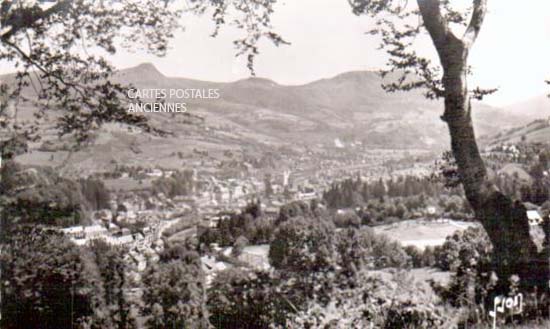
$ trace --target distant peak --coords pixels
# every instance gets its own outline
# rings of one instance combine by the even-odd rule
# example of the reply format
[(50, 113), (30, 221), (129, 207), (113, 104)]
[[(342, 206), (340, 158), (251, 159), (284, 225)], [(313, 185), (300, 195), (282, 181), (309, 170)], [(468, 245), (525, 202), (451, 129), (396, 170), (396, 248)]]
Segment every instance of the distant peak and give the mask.
[(250, 77), (236, 81), (236, 83), (243, 84), (250, 84), (263, 85), (274, 86), (278, 85), (277, 83), (272, 80), (266, 78), (258, 77)]
[(164, 76), (152, 63), (148, 62), (144, 63), (142, 63), (134, 67), (123, 70), (123, 71), (136, 73), (145, 77), (164, 77)]
[(136, 68), (143, 69), (148, 69), (157, 70), (155, 66), (150, 62), (145, 62), (136, 66)]
[(360, 83), (373, 82), (378, 84), (380, 78), (379, 74), (375, 71), (371, 70), (359, 70), (355, 71), (350, 71), (344, 72), (328, 78), (323, 78), (310, 82), (305, 85), (316, 85), (320, 83), (322, 84), (326, 83), (341, 82), (349, 82)]
[(362, 78), (376, 76), (378, 75), (378, 72), (374, 71), (370, 71), (364, 70), (362, 71), (350, 71), (341, 73), (335, 76), (333, 79), (343, 79), (358, 78)]

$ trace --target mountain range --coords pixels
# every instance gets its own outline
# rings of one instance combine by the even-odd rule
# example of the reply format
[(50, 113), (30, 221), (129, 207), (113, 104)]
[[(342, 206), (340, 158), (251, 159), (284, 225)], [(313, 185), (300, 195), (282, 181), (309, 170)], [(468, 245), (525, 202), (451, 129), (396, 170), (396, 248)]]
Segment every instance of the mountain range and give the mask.
[[(448, 142), (446, 126), (439, 118), (443, 107), (441, 102), (428, 100), (419, 92), (397, 93), (387, 93), (381, 89), (382, 78), (375, 72), (369, 71), (347, 72), (334, 77), (296, 86), (285, 86), (264, 78), (250, 78), (229, 83), (216, 83), (164, 76), (151, 64), (143, 64), (136, 67), (120, 71), (115, 78), (120, 82), (133, 84), (140, 88), (214, 88), (220, 90), (221, 98), (214, 100), (187, 100), (191, 114), (195, 113), (205, 117), (206, 122), (223, 122), (239, 126), (245, 131), (249, 130), (284, 142), (299, 143), (326, 142), (338, 138), (342, 140), (358, 140), (368, 145), (391, 148), (426, 147), (446, 146)], [(473, 117), (479, 135), (493, 134), (504, 128), (509, 128), (543, 117), (541, 109), (549, 110), (550, 106), (542, 102), (521, 104), (509, 109), (495, 108), (482, 103), (474, 103)]]
[[(281, 147), (309, 147), (336, 144), (340, 147), (359, 142), (373, 148), (426, 149), (440, 150), (448, 148), (449, 142), (447, 127), (440, 119), (443, 109), (443, 102), (427, 100), (418, 90), (405, 93), (387, 93), (380, 87), (383, 81), (376, 71), (355, 71), (301, 85), (282, 85), (268, 79), (254, 77), (232, 82), (212, 82), (165, 76), (151, 64), (147, 63), (115, 73), (114, 80), (126, 84), (132, 84), (138, 89), (218, 89), (220, 98), (185, 99), (190, 116), (162, 113), (147, 113), (152, 123), (174, 133), (171, 141), (149, 136), (137, 136), (123, 127), (112, 127), (100, 131), (93, 153), (101, 152), (118, 156), (127, 152), (133, 144), (134, 148), (183, 152), (194, 150), (263, 150)], [(473, 103), (473, 119), (478, 136), (495, 134), (504, 129), (508, 129), (550, 115), (550, 103), (534, 101), (503, 109), (497, 108), (478, 102)]]

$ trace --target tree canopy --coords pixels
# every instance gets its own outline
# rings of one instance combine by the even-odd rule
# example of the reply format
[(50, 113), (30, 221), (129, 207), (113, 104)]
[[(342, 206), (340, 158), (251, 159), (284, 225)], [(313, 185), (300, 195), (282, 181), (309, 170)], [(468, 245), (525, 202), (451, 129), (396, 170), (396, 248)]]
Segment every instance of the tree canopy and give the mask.
[[(375, 20), (376, 26), (372, 32), (382, 37), (380, 46), (388, 55), (388, 69), (381, 72), (384, 77), (391, 73), (397, 76), (396, 80), (384, 84), (383, 88), (390, 92), (422, 88), (427, 98), (433, 99), (442, 98), (444, 102), (444, 110), (441, 118), (448, 126), (451, 139), (451, 149), (457, 170), (455, 180), (463, 186), (466, 198), (473, 209), (477, 218), (486, 230), (494, 247), (495, 258), (499, 259), (496, 270), (502, 284), (513, 274), (519, 275), (523, 283), (544, 285), (549, 273), (544, 274), (540, 271), (548, 272), (547, 267), (537, 263), (537, 249), (529, 234), (529, 226), (524, 206), (502, 193), (489, 175), (479, 150), (472, 120), (472, 99), (482, 99), (484, 95), (492, 93), (494, 89), (469, 88), (468, 77), (472, 71), (468, 63), (469, 54), (481, 30), (488, 8), (488, 0), (471, 0), (471, 7), (465, 10), (459, 10), (452, 6), (450, 0), (417, 0), (415, 5), (406, 1), (390, 0), (349, 0), (353, 12), (357, 15), (368, 15)], [(429, 59), (418, 54), (413, 45), (419, 34), (424, 32), (428, 34), (439, 63), (432, 63)], [(505, 291), (504, 285), (498, 288)]]
[[(108, 56), (114, 54), (121, 48), (142, 49), (159, 56), (165, 55), (175, 31), (185, 25), (185, 14), (198, 15), (209, 14), (214, 23), (213, 36), (225, 25), (231, 25), (244, 32), (243, 36), (234, 41), (237, 54), (246, 56), (252, 73), (254, 57), (259, 53), (257, 43), (263, 39), (270, 39), (276, 46), (286, 42), (272, 30), (270, 18), (275, 0), (249, 1), (236, 1), (192, 0), (183, 2), (170, 0), (101, 0), (33, 0), (17, 1), (3, 1), (0, 7), (0, 60), (13, 66), (17, 71), (0, 85), (3, 100), (0, 107), (0, 127), (3, 131), (0, 137), (3, 158), (26, 151), (20, 148), (15, 152), (7, 152), (6, 149), (14, 149), (14, 141), (19, 140), (23, 142), (40, 138), (39, 127), (44, 117), (50, 115), (55, 109), (56, 127), (60, 135), (73, 134), (78, 142), (86, 141), (92, 130), (107, 122), (121, 122), (142, 128), (146, 132), (161, 134), (168, 133), (157, 127), (152, 127), (145, 116), (126, 111), (130, 100), (125, 90), (131, 86), (125, 86), (112, 80), (115, 69), (108, 61)], [(23, 121), (17, 116), (27, 103), (38, 110), (32, 112), (35, 119)]]

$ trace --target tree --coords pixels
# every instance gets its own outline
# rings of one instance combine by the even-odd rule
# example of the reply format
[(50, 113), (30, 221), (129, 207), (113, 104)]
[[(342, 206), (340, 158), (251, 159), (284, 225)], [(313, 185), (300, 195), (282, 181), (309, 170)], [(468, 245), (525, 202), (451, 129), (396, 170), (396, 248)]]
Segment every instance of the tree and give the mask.
[(1, 289), (2, 293), (1, 308), (2, 317), (0, 323), (2, 328), (42, 328), (49, 329), (72, 328), (112, 328), (112, 322), (107, 316), (107, 310), (103, 297), (101, 281), (96, 265), (69, 240), (58, 231), (37, 226), (21, 226), (2, 241), (2, 253), (0, 259), (2, 274)]
[[(381, 36), (381, 48), (385, 49), (389, 56), (389, 69), (382, 72), (383, 77), (391, 73), (399, 75), (397, 80), (382, 86), (389, 92), (411, 90), (417, 88), (423, 88), (428, 99), (444, 99), (444, 112), (441, 118), (448, 126), (451, 139), (451, 148), (457, 167), (457, 171), (467, 199), (474, 211), (476, 216), (487, 232), (495, 250), (495, 258), (500, 260), (497, 266), (498, 277), (504, 281), (513, 274), (518, 274), (527, 283), (531, 277), (545, 282), (548, 273), (539, 273), (538, 270), (547, 271), (548, 266), (539, 265), (533, 266), (533, 260), (537, 257), (535, 243), (530, 239), (525, 207), (520, 202), (515, 202), (500, 191), (489, 176), (479, 151), (471, 118), (472, 107), (471, 99), (480, 99), (496, 90), (469, 89), (466, 78), (471, 72), (468, 62), (468, 55), (480, 32), (487, 9), (487, 0), (473, 0), (471, 11), (463, 12), (453, 9), (448, 0), (417, 0), (415, 11), (404, 7), (401, 1), (385, 0), (349, 0), (355, 15), (367, 14), (377, 19), (377, 28), (372, 32)], [(440, 64), (434, 66), (429, 59), (419, 56), (411, 47), (414, 40), (423, 31), (427, 31), (436, 51)], [(422, 20), (418, 25), (409, 24), (410, 18), (418, 15)], [(462, 36), (457, 36), (456, 26), (460, 26), (464, 31)]]
[(404, 250), (410, 258), (410, 261), (413, 268), (419, 268), (424, 266), (423, 252), (417, 247), (413, 245), (409, 245), (404, 248)]
[(369, 228), (357, 229), (353, 228), (349, 228), (338, 232), (337, 248), (339, 257), (340, 267), (346, 272), (351, 273), (357, 270), (368, 269), (377, 269), (389, 267), (400, 268), (406, 265), (408, 257), (405, 251), (399, 243), (391, 240), (384, 235), (377, 235)]
[(10, 229), (20, 223), (30, 223), (61, 226), (69, 226), (83, 223), (81, 214), (84, 209), (85, 199), (81, 192), (81, 186), (73, 180), (61, 177), (51, 168), (25, 168), (12, 161), (8, 161), (0, 170), (3, 179), (0, 183), (0, 224), (2, 228), (2, 234), (7, 234)]
[[(58, 109), (56, 129), (60, 135), (73, 134), (78, 144), (88, 140), (93, 130), (106, 122), (119, 122), (138, 127), (147, 132), (162, 134), (169, 133), (149, 124), (145, 116), (128, 112), (128, 104), (141, 101), (129, 98), (127, 91), (128, 87), (113, 81), (112, 76), (115, 71), (106, 59), (106, 55), (114, 54), (120, 47), (131, 48), (141, 47), (156, 55), (165, 55), (174, 30), (180, 27), (182, 13), (187, 12), (199, 15), (209, 12), (215, 24), (213, 37), (224, 24), (232, 25), (244, 32), (244, 36), (234, 41), (238, 54), (247, 57), (248, 65), (253, 74), (253, 61), (258, 52), (257, 43), (263, 39), (271, 40), (275, 45), (287, 43), (272, 29), (270, 18), (274, 1), (270, 0), (257, 1), (253, 5), (242, 1), (194, 0), (190, 1), (152, 0), (103, 1), (85, 0), (42, 0), (30, 1), (8, 0), (2, 2), (0, 9), (0, 60), (13, 65), (17, 71), (0, 85), (0, 140), (0, 158), (9, 158), (26, 151), (27, 141), (40, 139), (40, 123), (51, 109)], [(36, 109), (33, 122), (24, 122), (18, 119), (18, 108), (29, 105)]]
[(89, 204), (93, 210), (110, 209), (109, 201), (110, 203), (110, 194), (103, 181), (96, 178), (89, 177), (86, 179), (80, 179), (79, 182), (81, 187), (82, 193), (84, 197)]
[(359, 227), (361, 224), (361, 220), (357, 214), (352, 210), (348, 210), (350, 211), (341, 211), (337, 212), (334, 216), (333, 221), (336, 227), (342, 228), (351, 227)]
[(211, 313), (210, 322), (215, 328), (224, 329), (264, 329), (276, 327), (284, 327), (288, 319), (300, 304), (299, 292), (293, 287), (291, 281), (282, 279), (277, 272), (255, 272), (244, 269), (234, 268), (223, 271), (217, 275), (208, 291), (208, 306)]
[(143, 277), (144, 288), (143, 297), (144, 306), (143, 313), (147, 318), (146, 327), (158, 329), (171, 328), (208, 328), (208, 316), (205, 305), (205, 280), (198, 254), (182, 246), (174, 246), (167, 249), (161, 256), (160, 262), (148, 268)]
[(95, 240), (90, 247), (90, 256), (97, 265), (104, 289), (104, 295), (103, 297), (109, 313), (108, 315), (113, 324), (113, 328), (120, 329), (131, 329), (136, 328), (135, 319), (130, 311), (131, 304), (127, 297), (126, 290), (130, 289), (129, 281), (126, 274), (128, 270), (124, 262), (124, 256), (127, 251), (123, 248), (111, 246), (102, 240)]
[(336, 259), (336, 254), (335, 250), (336, 240), (334, 234), (335, 227), (332, 222), (322, 218), (300, 217), (292, 217), (286, 221), (281, 223), (278, 228), (271, 243), (268, 257), (271, 265), (277, 269), (307, 275), (311, 273), (326, 271), (334, 268)]
[[(126, 111), (129, 100), (125, 86), (114, 82), (110, 78), (114, 71), (103, 56), (89, 53), (88, 48), (95, 48), (97, 54), (114, 54), (117, 50), (117, 41), (127, 46), (142, 44), (151, 52), (160, 55), (166, 52), (168, 40), (172, 37), (180, 11), (160, 0), (132, 1), (103, 1), (99, 2), (88, 0), (40, 0), (36, 1), (4, 1), (0, 10), (0, 24), (2, 28), (0, 35), (0, 59), (13, 65), (18, 71), (3, 84), (2, 91), (8, 102), (4, 102), (0, 112), (2, 127), (9, 133), (2, 139), (9, 140), (20, 138), (31, 140), (39, 138), (38, 127), (47, 110), (62, 109), (56, 125), (60, 134), (74, 134), (77, 141), (85, 140), (93, 129), (105, 122), (116, 121), (138, 126), (148, 131), (153, 131), (143, 116), (136, 116)], [(27, 124), (17, 119), (18, 107), (29, 105), (35, 107), (34, 115), (37, 120)]]
[(312, 216), (312, 212), (310, 206), (306, 202), (302, 201), (293, 201), (289, 203), (282, 206), (279, 210), (279, 214), (277, 219), (277, 223), (280, 223), (286, 221), (291, 218), (301, 216), (307, 217)]

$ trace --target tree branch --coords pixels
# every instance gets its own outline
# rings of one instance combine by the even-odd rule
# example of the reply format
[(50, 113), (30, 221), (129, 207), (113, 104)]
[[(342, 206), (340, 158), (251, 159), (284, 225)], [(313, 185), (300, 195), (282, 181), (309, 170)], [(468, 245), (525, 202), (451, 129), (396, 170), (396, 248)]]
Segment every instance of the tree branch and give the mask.
[(50, 16), (63, 11), (66, 11), (72, 2), (72, 0), (61, 0), (47, 9), (37, 12), (31, 9), (31, 8), (19, 10), (13, 13), (13, 16), (8, 19), (6, 23), (10, 26), (10, 29), (4, 33), (0, 35), (0, 40), (7, 40), (18, 32), (22, 29), (31, 27), (37, 22), (42, 19), (46, 19)]
[(440, 0), (417, 0), (418, 6), (423, 19), (424, 25), (428, 31), (438, 51), (444, 47), (447, 39), (452, 33), (448, 27), (448, 23), (441, 13), (440, 4)]
[(58, 74), (54, 74), (43, 67), (40, 63), (36, 61), (28, 54), (15, 44), (7, 40), (3, 40), (3, 43), (17, 51), (26, 62), (35, 67), (41, 72), (43, 73), (45, 78), (53, 78), (57, 80), (61, 83), (67, 86), (71, 87), (82, 96), (84, 97), (86, 96), (81, 89), (85, 89), (77, 83), (70, 82)]
[(470, 49), (477, 37), (481, 28), (483, 21), (487, 11), (487, 0), (473, 0), (473, 11), (471, 19), (462, 39), (464, 44), (467, 49)]

